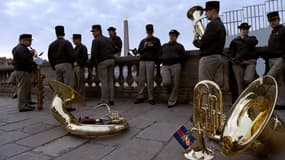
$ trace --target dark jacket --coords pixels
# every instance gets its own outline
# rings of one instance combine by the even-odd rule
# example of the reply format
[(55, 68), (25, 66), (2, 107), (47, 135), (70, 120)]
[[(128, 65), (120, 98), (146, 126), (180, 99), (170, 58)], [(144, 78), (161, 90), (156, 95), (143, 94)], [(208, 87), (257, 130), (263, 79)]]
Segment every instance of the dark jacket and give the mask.
[(79, 45), (74, 48), (74, 50), (76, 57), (76, 61), (78, 65), (82, 68), (86, 67), (87, 65), (88, 59), (88, 55), (86, 46), (82, 44)]
[[(147, 38), (145, 38), (140, 42), (138, 52), (140, 55), (140, 60), (145, 61), (154, 61), (158, 60), (161, 47), (161, 44), (159, 39), (153, 36), (153, 37), (149, 39)], [(152, 44), (154, 45), (150, 47), (146, 47), (143, 45), (147, 42)]]
[(120, 37), (115, 35), (114, 37), (111, 37), (112, 42), (114, 49), (114, 53), (120, 53), (122, 49), (122, 41)]
[(253, 59), (257, 59), (258, 57), (258, 56), (255, 51), (255, 46), (257, 45), (258, 41), (256, 37), (254, 36), (248, 36), (243, 39), (239, 36), (237, 37), (231, 41), (229, 51), (230, 57), (235, 58), (235, 57), (239, 57), (245, 60)]
[(58, 39), (51, 43), (49, 46), (48, 52), (48, 56), (49, 62), (52, 68), (54, 69), (55, 65), (63, 63), (69, 63), (73, 64), (73, 63), (75, 60), (75, 53), (74, 53), (72, 44), (67, 40), (66, 40), (63, 38), (58, 38)]
[(113, 59), (114, 57), (114, 47), (113, 47), (111, 39), (106, 37), (102, 35), (95, 38), (92, 43), (91, 53), (91, 57), (90, 62), (93, 64), (91, 65), (95, 65), (105, 60), (109, 59)]
[(32, 54), (27, 47), (21, 44), (19, 44), (15, 47), (14, 47), (12, 51), (14, 64), (14, 69), (17, 71), (23, 71), (31, 73), (33, 70), (34, 67), (35, 69), (36, 64), (33, 60), (33, 56)]
[(194, 40), (193, 43), (197, 48), (200, 48), (201, 54), (201, 56), (204, 56), (216, 54), (222, 54), (223, 52), (224, 47), (225, 43), (226, 31), (223, 23), (219, 17), (218, 17), (209, 22), (205, 30), (205, 32), (203, 36), (202, 36), (200, 40)]
[(184, 59), (185, 61), (186, 55), (185, 50), (183, 45), (179, 43), (176, 42), (174, 43), (169, 42), (164, 44), (163, 45), (161, 48), (161, 54), (160, 58), (164, 66), (165, 65), (173, 65), (179, 63), (181, 63)]
[(267, 55), (269, 59), (270, 58), (276, 58), (283, 57), (281, 58), (285, 59), (285, 26), (281, 25), (279, 25), (279, 26), (273, 29), (269, 38), (268, 43), (269, 54)]

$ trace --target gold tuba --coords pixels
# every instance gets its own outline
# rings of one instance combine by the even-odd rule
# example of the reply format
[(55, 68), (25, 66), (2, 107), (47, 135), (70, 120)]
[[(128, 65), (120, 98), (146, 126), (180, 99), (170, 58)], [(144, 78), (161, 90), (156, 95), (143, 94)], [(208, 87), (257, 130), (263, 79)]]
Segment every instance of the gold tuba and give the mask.
[(52, 102), (50, 110), (55, 119), (64, 126), (67, 131), (68, 132), (73, 135), (80, 136), (94, 136), (111, 135), (116, 134), (127, 129), (128, 129), (128, 124), (126, 120), (120, 115), (116, 112), (111, 112), (108, 106), (109, 113), (107, 116), (108, 119), (105, 122), (105, 119), (96, 119), (97, 124), (87, 124), (81, 123), (70, 113), (64, 107), (69, 103), (83, 103), (84, 101), (82, 97), (74, 90), (68, 86), (58, 81), (53, 80), (49, 81), (49, 85), (56, 94)]
[(222, 153), (225, 155), (233, 155), (239, 153), (248, 148), (252, 149), (259, 155), (266, 155), (273, 154), (280, 151), (284, 150), (285, 138), (285, 130), (284, 123), (280, 120), (276, 114), (273, 114), (275, 105), (277, 99), (278, 91), (278, 86), (276, 81), (273, 77), (269, 76), (265, 76), (259, 78), (251, 83), (241, 94), (234, 104), (228, 118), (226, 122), (223, 130), (221, 139)]
[(220, 138), (219, 132), (220, 133), (221, 133), (223, 122), (223, 110), (222, 93), (220, 88), (215, 82), (207, 80), (203, 80), (196, 84), (193, 95), (193, 122), (194, 126), (198, 124), (202, 129), (209, 133), (208, 136), (212, 139), (219, 140)]
[(195, 25), (194, 23), (194, 34), (200, 36), (198, 37), (202, 37), (203, 36), (205, 31), (204, 26), (202, 22), (202, 17), (201, 17), (203, 13), (204, 9), (200, 6), (194, 6), (190, 8), (187, 12), (187, 16), (190, 20), (194, 21)]
[(185, 155), (184, 153), (185, 158), (192, 160), (196, 160), (200, 159), (209, 160), (214, 158), (214, 152), (210, 149), (205, 146), (204, 137), (204, 131), (208, 132), (208, 138), (216, 140), (220, 140), (220, 135), (223, 123), (223, 112), (222, 93), (220, 88), (214, 81), (204, 80), (197, 83), (194, 88), (193, 99), (193, 126), (191, 131), (196, 140), (191, 147), (191, 149), (186, 151)]

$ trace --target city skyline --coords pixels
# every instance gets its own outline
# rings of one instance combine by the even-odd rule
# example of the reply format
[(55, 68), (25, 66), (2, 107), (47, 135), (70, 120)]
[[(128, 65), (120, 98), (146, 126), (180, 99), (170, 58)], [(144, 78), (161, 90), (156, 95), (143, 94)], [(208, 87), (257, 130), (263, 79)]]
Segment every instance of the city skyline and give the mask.
[[(193, 35), (193, 23), (186, 17), (186, 13), (189, 8), (195, 5), (200, 5), (204, 7), (206, 1), (201, 1), (197, 0), (191, 1), (181, 0), (178, 2), (168, 0), (146, 1), (139, 0), (135, 1), (127, 0), (109, 0), (103, 1), (95, 0), (80, 0), (72, 1), (63, 0), (59, 1), (51, 0), (4, 0), (0, 5), (1, 27), (0, 52), (2, 56), (11, 57), (11, 50), (18, 42), (18, 36), (22, 33), (33, 33), (33, 47), (39, 52), (45, 51), (44, 58), (46, 58), (48, 46), (56, 37), (54, 31), (54, 26), (59, 25), (64, 25), (66, 34), (65, 38), (71, 41), (72, 33), (79, 33), (83, 35), (83, 43), (86, 44), (89, 54), (93, 37), (89, 30), (93, 24), (101, 24), (103, 29), (103, 35), (108, 36), (106, 29), (110, 26), (116, 26), (118, 35), (123, 39), (123, 21), (127, 16), (129, 25), (129, 29), (130, 49), (137, 48), (141, 39), (145, 37), (145, 24), (151, 23), (154, 24), (155, 35), (161, 39), (161, 43), (166, 43), (168, 40), (168, 31), (174, 28), (178, 30), (181, 34), (178, 41), (184, 45), (186, 49), (194, 49), (192, 43)], [(227, 11), (241, 8), (245, 6), (263, 3), (263, 0), (245, 1), (247, 0), (231, 1), (221, 0), (221, 13)]]

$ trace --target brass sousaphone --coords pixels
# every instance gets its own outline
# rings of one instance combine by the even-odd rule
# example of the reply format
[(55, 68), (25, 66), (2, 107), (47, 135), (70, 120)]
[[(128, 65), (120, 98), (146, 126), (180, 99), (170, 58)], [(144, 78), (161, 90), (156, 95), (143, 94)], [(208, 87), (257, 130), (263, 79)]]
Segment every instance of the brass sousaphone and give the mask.
[[(111, 135), (116, 134), (128, 129), (128, 124), (126, 120), (122, 116), (117, 113), (109, 111), (107, 123), (99, 124), (85, 124), (78, 121), (71, 113), (66, 110), (66, 105), (74, 103), (81, 103), (84, 101), (79, 94), (74, 90), (68, 86), (58, 81), (53, 80), (49, 81), (49, 85), (56, 94), (52, 102), (50, 110), (53, 116), (59, 123), (63, 125), (66, 131), (73, 135), (78, 136), (98, 136)], [(98, 119), (98, 122), (102, 123), (103, 119)]]

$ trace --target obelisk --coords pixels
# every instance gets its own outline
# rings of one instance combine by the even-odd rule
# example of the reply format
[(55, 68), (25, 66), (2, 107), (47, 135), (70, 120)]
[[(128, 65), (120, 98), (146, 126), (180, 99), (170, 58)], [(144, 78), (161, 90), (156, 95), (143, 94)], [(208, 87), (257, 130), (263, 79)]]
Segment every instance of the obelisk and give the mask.
[(129, 36), (128, 25), (128, 21), (126, 17), (124, 20), (124, 52), (123, 56), (128, 56), (129, 48)]

